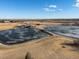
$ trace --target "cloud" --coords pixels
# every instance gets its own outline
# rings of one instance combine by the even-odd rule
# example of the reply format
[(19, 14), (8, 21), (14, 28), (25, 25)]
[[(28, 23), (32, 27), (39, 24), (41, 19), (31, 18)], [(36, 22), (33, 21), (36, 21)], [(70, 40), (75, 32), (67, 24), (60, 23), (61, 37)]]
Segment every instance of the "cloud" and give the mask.
[(76, 3), (75, 6), (79, 8), (79, 3)]
[(49, 5), (49, 8), (56, 8), (58, 6), (54, 5)]
[(49, 11), (49, 8), (44, 8), (45, 11)]
[(63, 9), (58, 9), (59, 11), (63, 11)]
[(45, 11), (50, 12), (61, 11), (64, 9), (58, 8), (58, 6), (56, 5), (51, 4), (53, 5), (49, 5), (45, 8), (44, 9)]
[(43, 9), (48, 12), (55, 11), (55, 9), (58, 7), (55, 5), (49, 5), (45, 8)]
[(75, 0), (78, 2), (79, 2), (79, 0)]
[(55, 9), (45, 8), (43, 9), (47, 12), (52, 12), (57, 11)]
[(79, 7), (79, 0), (76, 0), (75, 4), (73, 6), (77, 7), (78, 9)]

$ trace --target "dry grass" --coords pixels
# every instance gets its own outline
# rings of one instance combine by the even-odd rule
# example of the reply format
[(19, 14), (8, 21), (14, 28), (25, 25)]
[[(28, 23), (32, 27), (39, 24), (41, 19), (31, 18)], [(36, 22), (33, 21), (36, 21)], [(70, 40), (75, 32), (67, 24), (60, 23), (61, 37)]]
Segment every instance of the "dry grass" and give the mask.
[[(31, 58), (36, 59), (79, 59), (79, 55), (78, 51), (73, 51), (73, 49), (76, 49), (70, 46), (65, 46), (61, 44), (65, 43), (69, 43), (73, 42), (74, 39), (70, 38), (57, 35), (53, 35), (55, 36), (49, 36), (45, 38), (39, 40), (33, 41), (32, 41), (25, 43), (15, 45), (9, 46), (3, 45), (5, 46), (1, 45), (0, 50), (0, 59), (25, 59), (26, 54), (29, 53)], [(4, 30), (4, 28), (7, 29), (7, 27), (2, 27)], [(17, 25), (12, 25), (14, 26), (12, 28), (15, 26)], [(8, 27), (11, 28), (11, 27), (12, 26)]]
[(19, 24), (17, 23), (0, 23), (0, 30), (12, 29), (13, 28)]

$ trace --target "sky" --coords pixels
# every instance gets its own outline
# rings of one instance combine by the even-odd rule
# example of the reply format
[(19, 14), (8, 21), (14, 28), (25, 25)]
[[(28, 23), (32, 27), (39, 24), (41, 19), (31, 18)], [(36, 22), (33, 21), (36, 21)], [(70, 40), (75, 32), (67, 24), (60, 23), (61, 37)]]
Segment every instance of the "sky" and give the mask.
[(79, 18), (79, 0), (0, 0), (0, 18), (9, 18), (22, 19), (22, 18), (25, 19), (46, 19), (44, 18), (48, 19), (52, 19), (50, 18), (54, 19), (57, 18), (55, 19), (60, 18)]

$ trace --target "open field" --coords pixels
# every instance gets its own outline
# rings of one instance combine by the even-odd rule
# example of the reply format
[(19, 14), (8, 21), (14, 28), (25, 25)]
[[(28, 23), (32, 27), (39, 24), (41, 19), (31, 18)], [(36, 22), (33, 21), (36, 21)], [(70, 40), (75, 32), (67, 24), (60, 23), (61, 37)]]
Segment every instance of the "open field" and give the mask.
[[(79, 59), (79, 49), (78, 48), (79, 46), (75, 47), (77, 46), (65, 45), (68, 44), (72, 44), (75, 42), (73, 41), (77, 39), (76, 38), (72, 38), (60, 35), (54, 34), (48, 36), (47, 37), (41, 38), (38, 40), (33, 40), (28, 42), (20, 43), (22, 44), (7, 45), (0, 44), (0, 59)], [(55, 26), (60, 25), (65, 23), (61, 22), (63, 23), (59, 22), (55, 22), (51, 21), (53, 22), (43, 21), (44, 22), (36, 21), (27, 21), (23, 23), (22, 22), (8, 23), (0, 23), (0, 30), (4, 30), (11, 29), (15, 28), (16, 26), (25, 25), (25, 24), (28, 25), (29, 24), (35, 27), (36, 28), (41, 29), (45, 29), (43, 28), (50, 25)], [(70, 23), (66, 23), (66, 25), (72, 25), (73, 24), (71, 21)]]
[(13, 28), (18, 24), (16, 23), (0, 23), (0, 30), (4, 30)]

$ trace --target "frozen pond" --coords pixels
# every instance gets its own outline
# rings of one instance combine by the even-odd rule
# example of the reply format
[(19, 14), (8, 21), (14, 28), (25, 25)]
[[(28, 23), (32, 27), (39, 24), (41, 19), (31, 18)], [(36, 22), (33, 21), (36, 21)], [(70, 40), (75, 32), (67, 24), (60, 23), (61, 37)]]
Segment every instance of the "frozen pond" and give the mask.
[(15, 44), (24, 42), (28, 41), (42, 38), (47, 36), (47, 34), (42, 32), (37, 29), (33, 27), (16, 27), (18, 28), (6, 30), (0, 31), (0, 43), (5, 44), (9, 44), (7, 45), (11, 44)]
[(56, 34), (62, 35), (75, 38), (79, 38), (79, 26), (64, 26), (61, 25), (57, 26), (48, 26), (44, 29), (46, 30)]

